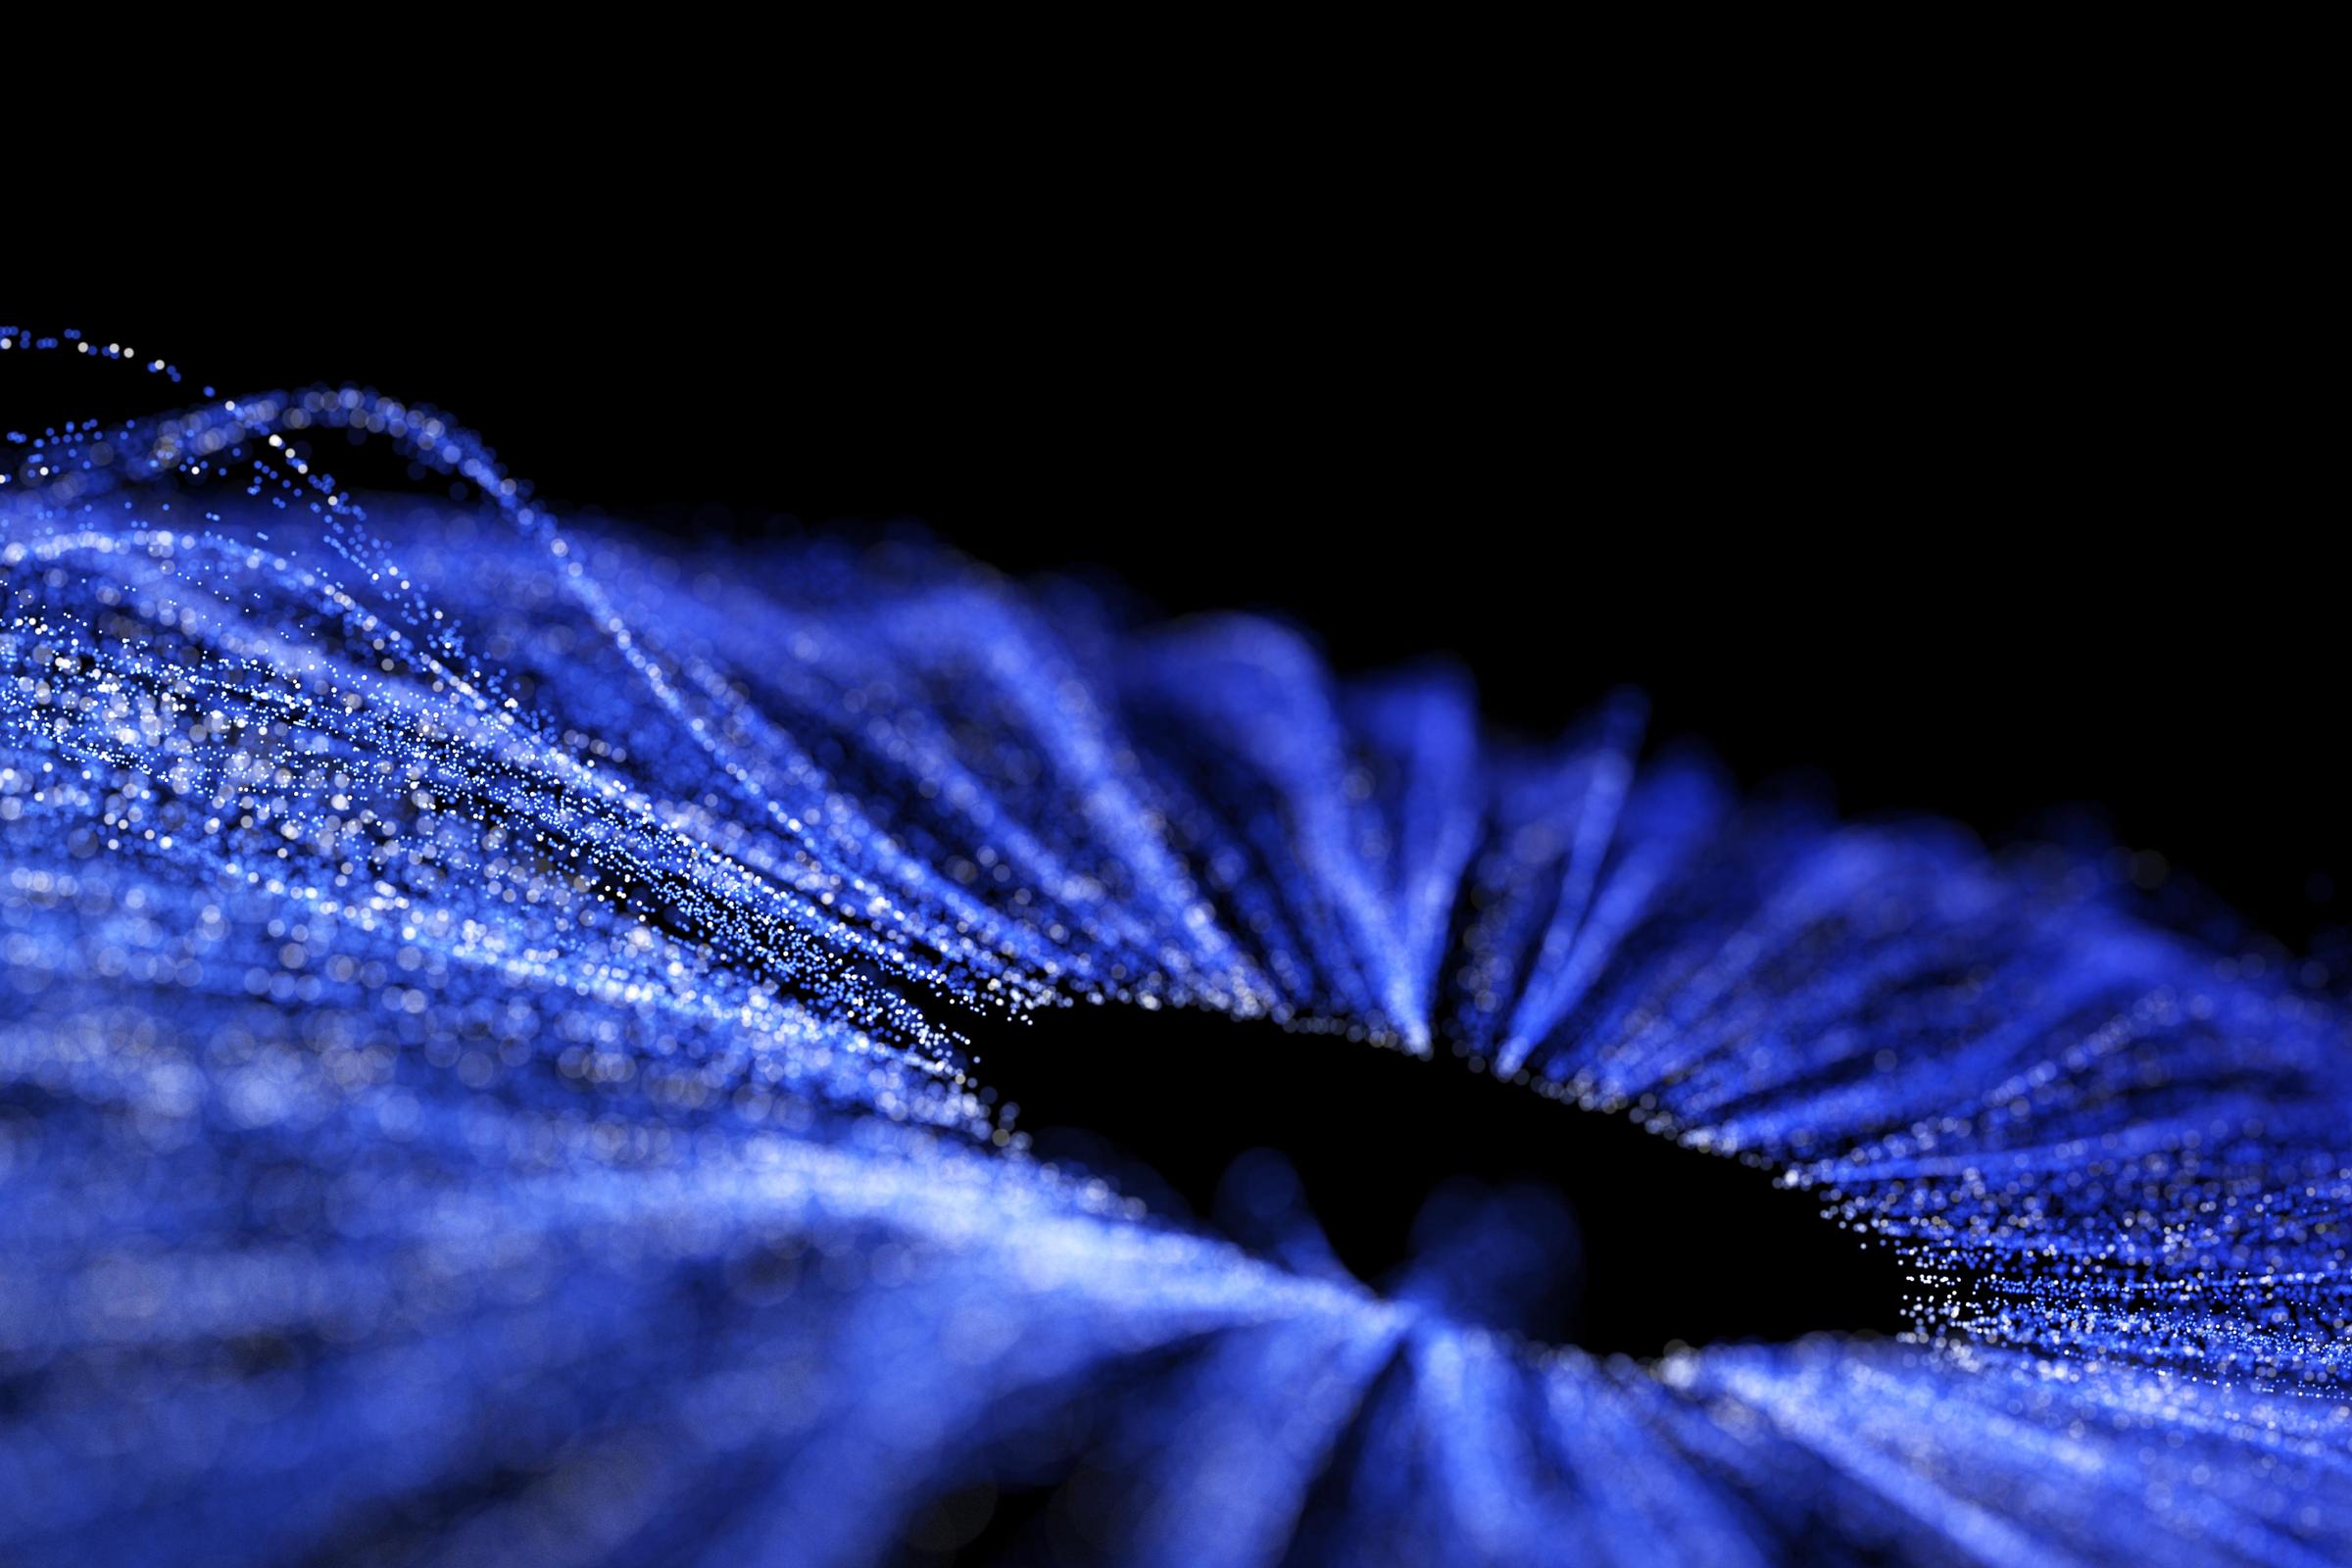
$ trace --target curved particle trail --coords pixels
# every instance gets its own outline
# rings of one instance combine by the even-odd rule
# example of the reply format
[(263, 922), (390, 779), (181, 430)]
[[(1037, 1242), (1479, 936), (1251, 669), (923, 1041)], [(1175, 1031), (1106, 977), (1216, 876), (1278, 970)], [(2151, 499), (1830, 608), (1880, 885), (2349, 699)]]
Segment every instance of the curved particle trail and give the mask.
[[(2344, 1012), (2255, 960), (2142, 922), (2093, 855), (1998, 858), (1937, 822), (1854, 827), (1800, 806), (1747, 803), (1700, 760), (1645, 762), (1632, 698), (1541, 747), (1490, 735), (1453, 675), (1337, 676), (1297, 632), (1249, 616), (1145, 626), (1066, 585), (1043, 595), (923, 540), (783, 539), (705, 558), (614, 524), (561, 519), (450, 416), (353, 386), (207, 401), (149, 419), (11, 432), (0, 464), (0, 1555), (12, 1561), (883, 1562), (924, 1542), (1138, 1562), (2332, 1562), (2352, 1557), (2352, 1107)], [(1907, 1274), (1909, 1334), (1680, 1350), (1647, 1364), (1531, 1343), (1461, 1305), (1476, 1282), (1385, 1296), (1341, 1272), (1301, 1212), (1259, 1249), (1032, 1157), (964, 1030), (1073, 1004), (1114, 1054), (1126, 1006), (1198, 1008), (1359, 1039), (1558, 1100), (1563, 1139), (1594, 1112), (1769, 1170)], [(312, 453), (321, 432), (384, 443), (472, 498), (353, 494)], [(117, 346), (0, 328), (11, 354), (99, 354), (186, 396), (178, 369)], [(657, 414), (613, 414), (612, 440), (658, 439)], [(1026, 1522), (1008, 1499), (1023, 1485), (1054, 1499)]]

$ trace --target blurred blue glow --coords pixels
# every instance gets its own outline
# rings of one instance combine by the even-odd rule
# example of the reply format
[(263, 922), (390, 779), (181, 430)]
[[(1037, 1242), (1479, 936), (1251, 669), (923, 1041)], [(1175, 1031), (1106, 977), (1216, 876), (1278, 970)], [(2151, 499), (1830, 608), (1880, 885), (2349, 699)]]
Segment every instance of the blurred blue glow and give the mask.
[[(1952, 828), (1845, 826), (1802, 808), (1744, 805), (1700, 761), (1636, 768), (1639, 705), (1619, 705), (1549, 748), (1494, 741), (1450, 675), (1337, 683), (1296, 634), (1248, 617), (1140, 629), (1066, 588), (1047, 601), (934, 547), (806, 541), (688, 560), (625, 531), (561, 524), (447, 416), (349, 387), (9, 438), (0, 514), (0, 1556), (12, 1561), (865, 1562), (965, 1540), (1022, 1467), (1073, 1475), (1030, 1544), (1050, 1560), (1585, 1563), (1891, 1556), (1927, 1562), (2332, 1562), (2352, 1558), (2345, 1018), (2251, 959), (2135, 923), (2090, 858), (1993, 860)], [(1218, 1201), (1231, 1239), (1156, 1221), (1108, 1185), (1036, 1164), (964, 1053), (946, 1004), (1016, 1013), (1073, 1003), (1212, 1008), (1439, 1055), (1778, 1172), (1912, 1271), (1915, 1331), (1903, 1340), (1716, 1348), (1641, 1366), (1513, 1338), (1529, 1302), (1574, 1278), (1574, 1226), (1525, 1195), (1444, 1194), (1423, 1219), (1424, 1259), (1383, 1296), (1339, 1270), (1278, 1155), (1249, 1155)], [(357, 430), (474, 488), (477, 504), (357, 503), (305, 456), (304, 430)]]

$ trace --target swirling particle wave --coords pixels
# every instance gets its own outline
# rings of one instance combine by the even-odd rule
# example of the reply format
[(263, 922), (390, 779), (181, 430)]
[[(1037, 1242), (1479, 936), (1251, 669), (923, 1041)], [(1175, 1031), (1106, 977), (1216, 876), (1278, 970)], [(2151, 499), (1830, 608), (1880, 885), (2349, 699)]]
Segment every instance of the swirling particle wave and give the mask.
[[(1026, 1453), (1060, 1452), (1056, 1501), (1004, 1547), (1039, 1559), (1156, 1562), (2341, 1561), (2352, 1557), (2352, 1318), (2342, 1237), (2352, 1179), (2344, 1014), (2260, 961), (2144, 922), (2087, 858), (1998, 858), (1936, 823), (1866, 827), (1742, 800), (1699, 760), (1639, 765), (1639, 706), (1618, 704), (1547, 748), (1496, 740), (1449, 673), (1337, 680), (1295, 632), (1247, 616), (1143, 626), (1069, 585), (1018, 585), (924, 542), (775, 542), (711, 558), (553, 515), (454, 419), (356, 387), (208, 402), (161, 418), (11, 434), (0, 497), (0, 1555), (27, 1562), (866, 1562), (956, 1546)], [(1216, 1009), (1439, 1057), (1777, 1171), (1912, 1272), (1911, 1335), (1679, 1352), (1651, 1365), (1522, 1343), (1431, 1304), (1158, 1219), (1109, 1186), (1031, 1160), (955, 1020), (1092, 1003)], [(467, 500), (354, 498), (310, 454), (324, 431), (356, 432), (464, 484)], [(4, 328), (11, 349), (91, 350)]]

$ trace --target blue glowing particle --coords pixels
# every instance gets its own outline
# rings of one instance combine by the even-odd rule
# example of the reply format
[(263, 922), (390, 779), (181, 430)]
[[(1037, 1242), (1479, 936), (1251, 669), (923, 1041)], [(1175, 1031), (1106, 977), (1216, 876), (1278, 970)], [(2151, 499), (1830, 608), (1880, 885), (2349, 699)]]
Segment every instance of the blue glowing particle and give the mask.
[[(1936, 824), (1869, 828), (1742, 801), (1701, 762), (1637, 767), (1641, 712), (1629, 700), (1543, 749), (1491, 738), (1452, 676), (1340, 681), (1293, 632), (1245, 616), (1141, 629), (1065, 588), (1048, 602), (939, 548), (795, 540), (707, 563), (557, 518), (448, 416), (355, 388), (318, 388), (11, 438), (0, 544), (0, 1556), (12, 1561), (867, 1562), (978, 1528), (964, 1504), (1074, 1398), (1116, 1390), (1071, 1510), (1042, 1524), (1070, 1553), (1150, 1564), (1742, 1562), (1877, 1553), (1929, 1562), (2352, 1560), (2352, 1097), (2342, 1011), (2252, 963), (2135, 921), (2088, 860), (2000, 861)], [(1497, 1327), (1571, 1246), (1511, 1202), (1433, 1204), (1425, 1268), (1385, 1298), (1340, 1272), (1276, 1167), (1236, 1167), (1253, 1250), (1152, 1217), (1119, 1191), (1031, 1160), (952, 1021), (1076, 1003), (1207, 1008), (1444, 1057), (1772, 1170), (1906, 1263), (1914, 1330), (1902, 1339), (1717, 1348), (1641, 1364), (1528, 1344)], [(323, 429), (379, 440), (475, 499), (359, 503), (308, 455)], [(0, 347), (112, 357), (178, 383), (177, 369), (125, 347), (0, 328)]]

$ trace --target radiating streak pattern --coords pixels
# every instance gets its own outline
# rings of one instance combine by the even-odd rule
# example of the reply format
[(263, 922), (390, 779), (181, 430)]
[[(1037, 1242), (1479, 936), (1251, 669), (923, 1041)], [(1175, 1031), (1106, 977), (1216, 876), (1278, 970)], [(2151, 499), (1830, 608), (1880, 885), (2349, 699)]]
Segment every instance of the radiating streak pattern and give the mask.
[[(1246, 616), (1148, 626), (1069, 584), (1018, 585), (919, 540), (811, 540), (687, 556), (619, 528), (561, 523), (454, 420), (358, 388), (324, 388), (10, 437), (0, 497), (0, 1557), (24, 1562), (867, 1563), (970, 1535), (969, 1497), (1044, 1476), (1066, 1483), (1012, 1546), (1051, 1559), (1161, 1563), (2342, 1561), (2352, 1557), (2352, 1374), (2343, 1230), (2352, 1189), (2344, 1015), (2263, 961), (2145, 921), (2088, 854), (1995, 858), (1941, 824), (1847, 826), (1809, 807), (1744, 802), (1701, 760), (1640, 765), (1640, 705), (1621, 701), (1546, 748), (1493, 739), (1448, 671), (1338, 681), (1297, 633)], [(1346, 1279), (1311, 1239), (1256, 1251), (1157, 1218), (1103, 1183), (1037, 1164), (967, 1052), (957, 1019), (1095, 1003), (1208, 1008), (1437, 1057), (1559, 1099), (1562, 1141), (1587, 1107), (1778, 1172), (1867, 1243), (1898, 1249), (1915, 1284), (1905, 1339), (1721, 1347), (1642, 1364), (1530, 1344)], [(306, 453), (348, 431), (465, 485), (467, 501), (353, 499)], [(1089, 1016), (1116, 1053), (1118, 1010)]]

